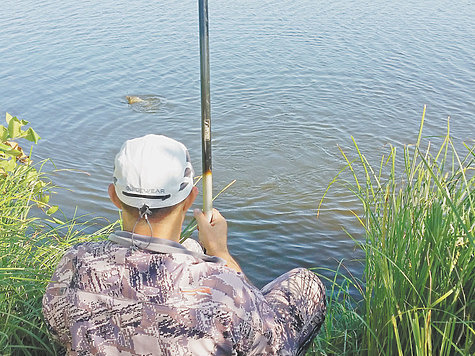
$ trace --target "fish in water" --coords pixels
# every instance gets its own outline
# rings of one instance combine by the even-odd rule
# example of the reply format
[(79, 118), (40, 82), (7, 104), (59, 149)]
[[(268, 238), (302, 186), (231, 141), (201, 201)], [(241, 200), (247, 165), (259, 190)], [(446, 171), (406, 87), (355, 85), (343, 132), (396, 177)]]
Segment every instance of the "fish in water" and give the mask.
[(144, 102), (144, 100), (137, 96), (126, 96), (126, 101), (127, 99), (128, 104), (132, 104), (137, 103)]
[(128, 95), (124, 97), (129, 105), (129, 108), (135, 111), (145, 113), (153, 113), (158, 112), (162, 103), (162, 99), (156, 95), (148, 94), (142, 95)]

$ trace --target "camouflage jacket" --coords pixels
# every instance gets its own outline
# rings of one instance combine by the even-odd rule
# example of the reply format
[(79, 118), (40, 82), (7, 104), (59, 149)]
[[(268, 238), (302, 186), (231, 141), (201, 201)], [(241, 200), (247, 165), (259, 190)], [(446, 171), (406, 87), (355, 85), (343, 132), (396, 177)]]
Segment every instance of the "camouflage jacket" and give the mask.
[(68, 250), (59, 263), (43, 298), (43, 312), (50, 329), (61, 344), (65, 345), (71, 355), (101, 354), (108, 355), (287, 355), (284, 327), (258, 288), (248, 282), (244, 275), (228, 268), (223, 260), (188, 250), (181, 244), (166, 240), (149, 243), (148, 238), (134, 235), (134, 243), (138, 248), (131, 245), (130, 233), (116, 232), (106, 241), (81, 243)]

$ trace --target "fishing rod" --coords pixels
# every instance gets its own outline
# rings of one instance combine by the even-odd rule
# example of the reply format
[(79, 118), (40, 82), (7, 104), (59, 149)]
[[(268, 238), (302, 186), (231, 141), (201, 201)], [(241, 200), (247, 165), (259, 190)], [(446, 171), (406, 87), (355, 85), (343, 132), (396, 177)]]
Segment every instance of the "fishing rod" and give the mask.
[(198, 0), (199, 10), (199, 27), (200, 49), (200, 70), (201, 92), (201, 123), (202, 145), (202, 168), (203, 190), (203, 212), (211, 221), (212, 209), (212, 187), (211, 142), (211, 125), (210, 102), (209, 47), (208, 24), (208, 0)]

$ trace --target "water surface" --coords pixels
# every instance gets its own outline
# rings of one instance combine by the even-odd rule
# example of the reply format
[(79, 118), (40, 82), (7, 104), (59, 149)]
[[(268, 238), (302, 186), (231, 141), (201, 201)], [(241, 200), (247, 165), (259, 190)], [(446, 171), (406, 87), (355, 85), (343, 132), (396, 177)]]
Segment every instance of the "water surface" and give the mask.
[[(328, 184), (344, 165), (338, 146), (349, 154), (353, 135), (370, 159), (376, 159), (390, 143), (402, 151), (402, 146), (415, 141), (424, 103), (428, 105), (425, 136), (443, 136), (450, 115), (452, 135), (458, 140), (473, 140), (475, 131), (474, 109), (475, 75), (475, 4), (471, 1), (424, 0), (417, 2), (376, 0), (369, 3), (340, 0), (329, 2), (311, 0), (217, 1), (209, 3), (214, 186), (217, 190), (236, 178), (236, 184), (215, 203), (229, 222), (229, 238), (232, 251), (248, 276), (259, 286), (293, 267), (336, 267), (336, 260), (345, 259), (352, 273), (361, 273), (361, 266), (349, 261), (359, 256), (343, 228), (361, 238), (361, 230), (349, 209), (356, 209), (357, 203), (343, 187), (337, 186), (330, 191), (317, 220), (316, 208)], [(89, 213), (116, 220), (117, 213), (107, 197), (114, 156), (124, 140), (149, 133), (165, 134), (184, 142), (189, 148), (195, 169), (199, 173), (201, 164), (198, 18), (196, 1), (138, 1), (6, 0), (0, 14), (0, 108), (29, 121), (43, 138), (34, 152), (37, 159), (51, 157), (58, 168), (77, 170), (55, 174), (55, 182), (68, 190), (59, 190), (54, 199), (68, 215)], [(151, 111), (127, 105), (125, 95), (142, 95), (160, 99)]]

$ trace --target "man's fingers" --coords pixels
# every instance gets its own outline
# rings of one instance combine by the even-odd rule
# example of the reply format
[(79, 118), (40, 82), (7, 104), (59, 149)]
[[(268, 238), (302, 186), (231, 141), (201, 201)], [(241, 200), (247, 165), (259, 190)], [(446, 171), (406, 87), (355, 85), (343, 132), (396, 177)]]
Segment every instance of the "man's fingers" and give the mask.
[(208, 221), (208, 219), (206, 215), (199, 209), (194, 209), (193, 213), (198, 225), (202, 227), (206, 225), (214, 226), (215, 224), (216, 223), (222, 220), (224, 220), (224, 218), (217, 209), (213, 208), (211, 221)]
[(205, 217), (201, 210), (199, 209), (194, 209), (193, 214), (198, 223), (198, 224), (202, 223), (203, 218), (205, 218)]
[(223, 219), (222, 215), (220, 213), (217, 209), (213, 208), (212, 213), (211, 223), (218, 221), (218, 220)]
[(206, 216), (200, 209), (194, 209), (193, 213), (198, 225), (198, 227), (203, 227), (209, 224), (208, 218)]

